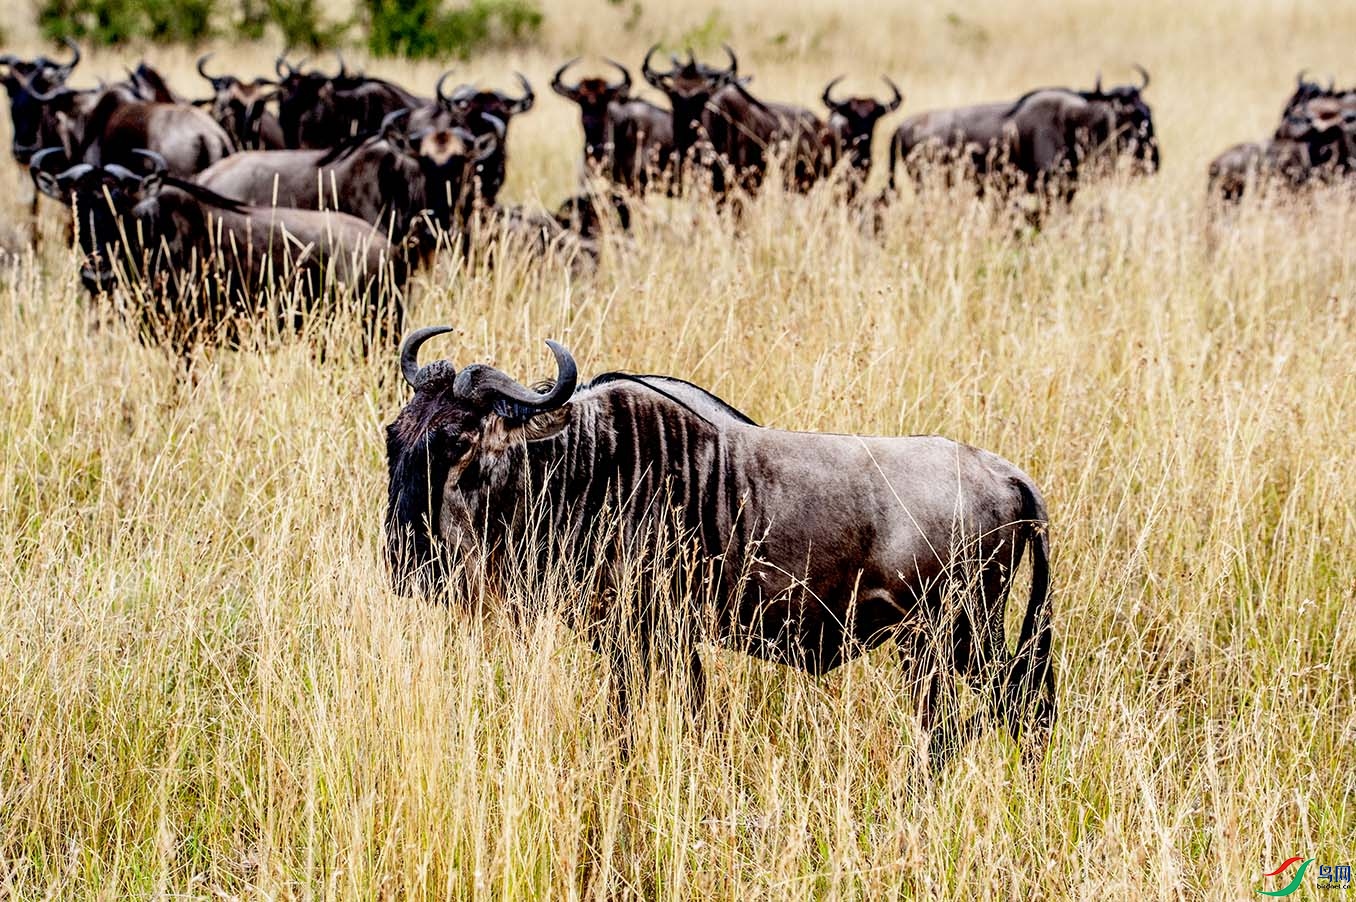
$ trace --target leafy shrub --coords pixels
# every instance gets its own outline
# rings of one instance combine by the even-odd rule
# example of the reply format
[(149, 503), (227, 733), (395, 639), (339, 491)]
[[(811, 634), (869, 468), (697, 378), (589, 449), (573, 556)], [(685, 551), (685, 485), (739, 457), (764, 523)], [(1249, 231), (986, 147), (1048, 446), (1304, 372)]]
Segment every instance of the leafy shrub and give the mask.
[(41, 0), (38, 10), (38, 24), (45, 35), (53, 40), (65, 37), (102, 44), (122, 44), (134, 40), (149, 40), (159, 43), (185, 42), (194, 44), (212, 35), (212, 18), (215, 6), (213, 0)]
[(523, 43), (538, 32), (543, 20), (543, 14), (534, 0), (470, 0), (468, 5), (445, 10), (439, 0), (364, 0), (368, 21), (368, 48), (374, 55), (425, 58), (452, 55), (467, 58), (472, 52), (489, 47)]

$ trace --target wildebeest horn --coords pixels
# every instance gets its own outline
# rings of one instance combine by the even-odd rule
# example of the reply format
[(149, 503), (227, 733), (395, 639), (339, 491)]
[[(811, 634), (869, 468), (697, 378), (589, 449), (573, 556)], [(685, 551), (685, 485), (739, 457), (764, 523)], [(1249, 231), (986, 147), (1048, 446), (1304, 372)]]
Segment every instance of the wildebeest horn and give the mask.
[(822, 101), (826, 107), (832, 110), (837, 110), (839, 105), (838, 103), (832, 100), (831, 95), (832, 89), (846, 76), (840, 75), (831, 80), (826, 86), (822, 95)]
[(528, 79), (520, 72), (514, 73), (524, 92), (522, 96), (511, 102), (510, 109), (513, 114), (520, 114), (529, 111), (535, 103), (535, 93)]
[(726, 53), (729, 59), (729, 65), (725, 71), (725, 74), (732, 78), (737, 76), (738, 72), (738, 60), (736, 55), (729, 45), (723, 43), (722, 46)]
[(81, 52), (77, 43), (69, 37), (63, 37), (62, 42), (72, 51), (72, 58), (66, 63), (60, 67), (68, 73), (74, 69), (81, 59)]
[(279, 55), (275, 60), (275, 73), (281, 79), (286, 79), (290, 74), (295, 73), (296, 69), (286, 60), (284, 55)]
[(152, 170), (144, 177), (148, 178), (153, 176), (162, 177), (167, 173), (168, 167), (166, 159), (160, 154), (154, 151), (143, 149), (133, 149), (131, 152), (148, 160), (152, 163)]
[(507, 126), (505, 122), (499, 118), (489, 113), (481, 113), (481, 119), (487, 123), (494, 132), (498, 142), (502, 143), (505, 139)]
[(1138, 87), (1141, 92), (1149, 87), (1150, 81), (1150, 76), (1146, 69), (1141, 65), (1137, 63), (1132, 65), (1133, 67), (1141, 77), (1141, 85)]
[(899, 88), (888, 75), (882, 75), (883, 80), (892, 91), (892, 98), (886, 105), (887, 112), (894, 112), (901, 106), (904, 98), (902, 93)]
[(647, 51), (642, 63), (642, 74), (648, 83), (658, 88), (662, 88), (661, 80), (666, 77), (672, 75), (672, 70), (667, 73), (662, 73), (658, 72), (651, 67), (651, 58), (660, 45), (656, 43), (651, 46)]
[(562, 64), (555, 72), (551, 80), (550, 86), (554, 91), (562, 96), (573, 99), (574, 93), (577, 87), (564, 84), (563, 80), (563, 76), (567, 69), (579, 61), (580, 57), (576, 56)]
[(469, 401), (482, 403), (500, 399), (528, 408), (535, 412), (543, 412), (562, 407), (574, 393), (577, 383), (577, 366), (569, 351), (557, 343), (548, 339), (546, 343), (554, 355), (558, 371), (554, 386), (544, 394), (528, 389), (493, 367), (469, 366), (456, 377), (453, 388), (454, 395)]
[[(403, 342), (399, 354), (400, 368), (405, 379), (412, 388), (418, 389), (422, 382), (423, 369), (417, 363), (418, 352), (421, 345), (430, 338), (453, 331), (455, 327), (443, 325), (420, 328), (409, 334)], [(455, 370), (450, 371), (455, 375)]]
[(53, 166), (46, 161), (51, 160), (60, 160), (65, 162), (66, 154), (64, 148), (50, 147), (40, 150), (32, 156), (29, 162), (29, 167), (31, 171), (46, 172), (52, 170)]
[(619, 91), (626, 91), (630, 89), (632, 85), (632, 79), (629, 70), (621, 63), (609, 57), (605, 57), (605, 61), (610, 65), (620, 71), (623, 80), (620, 85), (610, 86)]
[(71, 90), (62, 84), (57, 84), (47, 92), (39, 92), (32, 83), (39, 73), (34, 72), (21, 80), (22, 90), (32, 98), (42, 103), (48, 103), (58, 98), (65, 92)]
[(344, 78), (349, 75), (345, 60), (340, 50), (335, 49), (334, 54), (340, 68), (334, 78)]
[(443, 93), (443, 89), (446, 79), (452, 75), (455, 70), (449, 69), (440, 75), (435, 85), (435, 95), (440, 103), (446, 105), (449, 101), (449, 97)]
[(1093, 93), (1100, 96), (1103, 92), (1102, 87), (1102, 74), (1099, 70), (1096, 75)]

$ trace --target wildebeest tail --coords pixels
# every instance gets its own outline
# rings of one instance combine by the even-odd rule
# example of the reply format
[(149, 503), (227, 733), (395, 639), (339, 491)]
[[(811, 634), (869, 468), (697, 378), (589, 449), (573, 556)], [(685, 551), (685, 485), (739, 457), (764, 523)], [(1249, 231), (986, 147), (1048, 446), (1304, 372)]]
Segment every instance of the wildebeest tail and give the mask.
[(1015, 479), (1013, 483), (1022, 497), (1024, 530), (1032, 565), (1031, 588), (1027, 608), (1023, 618), (1016, 651), (1007, 681), (1008, 692), (1013, 694), (1008, 704), (1008, 724), (1015, 737), (1025, 726), (1034, 726), (1046, 730), (1053, 726), (1056, 716), (1055, 679), (1052, 658), (1052, 627), (1050, 613), (1047, 517), (1044, 505), (1031, 485), (1025, 479)]

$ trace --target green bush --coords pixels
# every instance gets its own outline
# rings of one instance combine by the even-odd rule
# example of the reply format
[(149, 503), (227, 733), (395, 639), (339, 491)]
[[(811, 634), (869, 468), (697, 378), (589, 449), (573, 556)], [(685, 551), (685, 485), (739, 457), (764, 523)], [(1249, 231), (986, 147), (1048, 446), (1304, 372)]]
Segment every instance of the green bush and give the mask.
[(489, 47), (524, 43), (539, 31), (544, 16), (534, 0), (473, 0), (465, 6), (445, 10), (439, 0), (364, 0), (368, 23), (368, 48), (374, 55), (425, 58), (455, 55), (466, 59), (473, 52)]
[(149, 40), (159, 43), (196, 43), (212, 35), (212, 17), (215, 7), (213, 0), (41, 0), (38, 10), (38, 23), (45, 36), (54, 40), (65, 37), (102, 44), (121, 44), (136, 40)]

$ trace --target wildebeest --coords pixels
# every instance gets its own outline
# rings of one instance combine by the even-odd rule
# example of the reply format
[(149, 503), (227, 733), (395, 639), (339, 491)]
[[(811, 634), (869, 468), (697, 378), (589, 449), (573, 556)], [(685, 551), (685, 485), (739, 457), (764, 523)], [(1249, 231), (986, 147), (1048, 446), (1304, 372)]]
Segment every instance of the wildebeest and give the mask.
[(950, 177), (957, 169), (980, 190), (1047, 192), (1070, 201), (1083, 169), (1127, 160), (1137, 172), (1157, 172), (1161, 157), (1150, 111), (1141, 94), (1149, 83), (1148, 72), (1139, 66), (1142, 83), (1103, 90), (1100, 75), (1093, 91), (1053, 88), (1032, 90), (1016, 101), (925, 112), (907, 118), (894, 132), (891, 145), (890, 184), (894, 188), (897, 165), (903, 165), (917, 187), (921, 187), (930, 168), (940, 165)]
[[(1022, 470), (993, 454), (936, 436), (890, 438), (793, 432), (763, 427), (699, 386), (670, 377), (609, 373), (579, 387), (575, 361), (562, 346), (548, 341), (558, 367), (554, 384), (538, 393), (488, 365), (416, 364), (419, 346), (448, 327), (415, 330), (403, 343), (399, 365), (415, 394), (387, 430), (389, 493), (385, 552), (397, 592), (430, 596), (482, 587), (492, 597), (523, 574), (551, 572), (554, 563), (584, 582), (582, 609), (564, 612), (604, 652), (633, 641), (643, 649), (618, 675), (621, 705), (650, 659), (686, 670), (695, 699), (702, 694), (701, 663), (691, 640), (710, 640), (820, 674), (892, 639), (923, 665), (923, 714), (926, 728), (948, 699), (950, 672), (966, 678), (1015, 735), (1032, 726), (1044, 737), (1056, 715), (1045, 508), (1038, 488)], [(1014, 571), (1028, 548), (1033, 562), (1032, 586), (1014, 656), (1004, 640), (1004, 610)], [(638, 560), (659, 570), (673, 564), (675, 610), (654, 610), (666, 595), (653, 586), (621, 602), (619, 581)], [(933, 764), (939, 766), (977, 732), (979, 717), (962, 724), (949, 717), (932, 736)], [(658, 636), (664, 622), (679, 624), (671, 635)]]
[(494, 207), (506, 176), (507, 164), (507, 132), (514, 118), (531, 110), (535, 103), (535, 94), (529, 81), (520, 73), (514, 73), (523, 91), (516, 97), (505, 92), (478, 88), (472, 85), (461, 85), (448, 94), (442, 90), (446, 75), (440, 78), (435, 90), (436, 104), (432, 111), (435, 122), (446, 122), (466, 129), (477, 137), (494, 134), (499, 138), (494, 151), (476, 166), (476, 195), (478, 202), (487, 207)]
[(208, 73), (205, 67), (212, 54), (208, 53), (198, 58), (196, 66), (198, 72), (213, 88), (213, 97), (196, 102), (209, 110), (212, 116), (231, 137), (237, 150), (283, 149), (285, 145), (281, 125), (276, 115), (266, 108), (279, 89), (275, 82), (259, 77), (247, 82), (233, 75), (213, 75)]
[(1341, 92), (1308, 80), (1302, 70), (1297, 76), (1295, 89), (1284, 105), (1278, 126), (1270, 139), (1233, 145), (1211, 161), (1208, 168), (1209, 195), (1225, 202), (1237, 202), (1248, 191), (1261, 184), (1294, 191), (1311, 184), (1330, 182), (1351, 172), (1356, 158), (1356, 91)]
[(243, 151), (224, 158), (200, 174), (194, 181), (214, 192), (255, 205), (315, 209), (334, 209), (349, 213), (397, 234), (404, 234), (415, 215), (430, 209), (441, 227), (452, 229), (473, 167), (493, 152), (499, 138), (493, 134), (477, 138), (462, 128), (429, 130), (410, 135), (403, 126), (409, 110), (400, 110), (388, 115), (376, 134), (358, 135), (329, 150), (303, 149)]
[(892, 93), (891, 99), (883, 103), (870, 96), (854, 96), (839, 100), (832, 99), (832, 90), (844, 78), (840, 76), (827, 83), (821, 100), (830, 111), (828, 125), (833, 137), (834, 161), (847, 160), (846, 180), (849, 197), (855, 196), (869, 176), (872, 163), (874, 131), (881, 118), (899, 109), (903, 101), (902, 92), (888, 76), (881, 76)]
[(152, 102), (137, 99), (124, 87), (114, 86), (94, 93), (77, 91), (62, 87), (48, 93), (35, 95), (46, 107), (46, 115), (60, 115), (61, 122), (57, 129), (61, 144), (72, 161), (86, 162), (98, 166), (116, 162), (125, 167), (138, 165), (137, 150), (149, 150), (164, 158), (173, 176), (190, 177), (233, 151), (230, 136), (203, 110), (187, 104)]
[(41, 97), (63, 87), (81, 58), (79, 47), (74, 42), (66, 40), (72, 57), (64, 63), (55, 61), (43, 55), (31, 60), (26, 60), (7, 54), (0, 56), (0, 78), (4, 83), (9, 100), (12, 125), (12, 154), (16, 162), (26, 166), (33, 154), (44, 147), (56, 144), (59, 139), (56, 118), (46, 114)]
[(810, 109), (790, 104), (766, 102), (752, 95), (738, 75), (738, 60), (732, 49), (724, 47), (730, 63), (724, 70), (698, 64), (690, 51), (685, 65), (675, 59), (669, 72), (656, 72), (649, 64), (656, 46), (649, 48), (642, 67), (647, 81), (667, 94), (673, 111), (675, 150), (682, 160), (703, 140), (709, 150), (709, 158), (704, 161), (710, 170), (713, 190), (720, 196), (733, 186), (752, 193), (760, 189), (774, 156), (781, 156), (788, 189), (805, 190), (829, 173), (833, 141), (827, 126)]
[(173, 175), (161, 155), (140, 149), (134, 155), (151, 167), (145, 174), (119, 164), (70, 163), (58, 147), (39, 151), (29, 165), (39, 191), (76, 208), (78, 242), (83, 256), (80, 280), (91, 294), (107, 292), (123, 282), (139, 296), (133, 319), (148, 338), (166, 340), (182, 352), (202, 341), (231, 341), (243, 317), (273, 316), (281, 328), (299, 328), (311, 314), (324, 316), (349, 293), (359, 308), (368, 338), (398, 335), (403, 314), (399, 290), (407, 273), (406, 248), (392, 244), (370, 224), (342, 213), (255, 207), (229, 199)]
[(350, 72), (340, 57), (340, 70), (333, 76), (314, 70), (303, 70), (304, 61), (294, 66), (281, 56), (276, 59), (278, 117), (285, 145), (289, 148), (329, 148), (356, 134), (374, 132), (387, 115), (401, 109), (413, 109), (430, 104), (430, 99), (418, 96), (389, 81)]
[(615, 59), (606, 61), (621, 73), (621, 81), (611, 82), (602, 77), (583, 78), (571, 85), (564, 82), (563, 77), (568, 68), (578, 61), (577, 57), (560, 66), (552, 78), (551, 87), (557, 94), (579, 105), (584, 136), (584, 160), (587, 168), (632, 191), (644, 192), (652, 177), (670, 170), (673, 149), (672, 112), (645, 100), (631, 97), (632, 79), (629, 70)]

